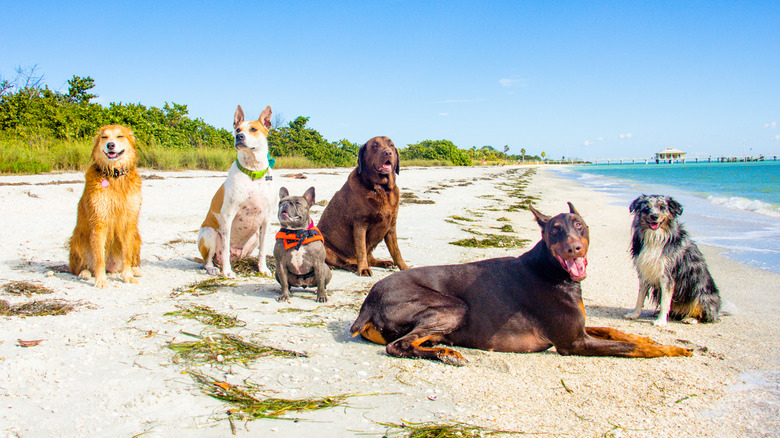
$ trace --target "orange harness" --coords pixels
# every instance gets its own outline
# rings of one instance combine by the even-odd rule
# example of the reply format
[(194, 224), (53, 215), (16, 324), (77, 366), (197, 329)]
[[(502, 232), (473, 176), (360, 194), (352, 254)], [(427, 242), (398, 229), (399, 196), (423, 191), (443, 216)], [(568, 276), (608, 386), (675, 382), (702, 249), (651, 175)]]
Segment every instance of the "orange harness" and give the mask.
[(283, 228), (278, 231), (275, 239), (283, 241), (285, 250), (288, 250), (292, 248), (299, 249), (303, 245), (305, 245), (315, 241), (324, 241), (322, 234), (317, 227), (311, 226), (313, 227), (306, 230), (291, 230)]

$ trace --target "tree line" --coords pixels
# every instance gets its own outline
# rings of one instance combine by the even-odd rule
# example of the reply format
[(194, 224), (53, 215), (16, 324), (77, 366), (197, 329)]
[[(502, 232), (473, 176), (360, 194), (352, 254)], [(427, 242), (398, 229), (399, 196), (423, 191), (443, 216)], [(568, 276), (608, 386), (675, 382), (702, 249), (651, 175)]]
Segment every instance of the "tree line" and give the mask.
[[(131, 127), (140, 145), (150, 145), (173, 149), (206, 148), (229, 149), (233, 147), (233, 137), (230, 131), (207, 124), (200, 118), (190, 118), (187, 105), (167, 102), (161, 108), (134, 103), (111, 103), (105, 106), (91, 101), (98, 96), (90, 92), (95, 86), (94, 78), (74, 76), (69, 80), (66, 93), (53, 90), (43, 83), (43, 76), (37, 74), (37, 66), (27, 69), (17, 68), (15, 79), (0, 78), (0, 138), (31, 139), (83, 140), (92, 137), (100, 126), (111, 124), (119, 124)], [(360, 144), (343, 139), (335, 142), (328, 141), (317, 131), (307, 126), (309, 117), (299, 116), (285, 126), (274, 126), (268, 134), (269, 151), (273, 157), (303, 157), (320, 166), (349, 167), (355, 165)], [(482, 161), (531, 161), (539, 158), (526, 155), (508, 155), (508, 146), (501, 151), (489, 146), (460, 149), (449, 140), (427, 140), (398, 149), (402, 159), (435, 161), (460, 166)]]

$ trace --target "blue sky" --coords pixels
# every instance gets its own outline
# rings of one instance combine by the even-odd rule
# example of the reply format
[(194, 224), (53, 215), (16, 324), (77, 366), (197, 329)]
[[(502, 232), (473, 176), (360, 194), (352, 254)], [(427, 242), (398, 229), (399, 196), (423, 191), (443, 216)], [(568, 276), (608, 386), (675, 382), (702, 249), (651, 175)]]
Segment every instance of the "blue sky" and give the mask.
[(695, 155), (752, 154), (780, 155), (780, 4), (776, 1), (726, 2), (624, 2), (548, 2), (538, 1), (450, 2), (418, 1), (304, 2), (136, 1), (128, 2), (2, 1), (3, 23), (0, 35), (0, 76), (12, 80), (15, 68), (37, 65), (49, 88), (67, 91), (67, 80), (74, 75), (93, 77), (99, 103), (119, 102), (161, 106), (167, 101), (187, 105), (191, 116), (229, 129), (237, 103), (254, 118), (268, 105), (287, 122), (299, 116), (310, 116), (309, 125), (332, 141), (344, 138), (361, 144), (375, 135), (387, 135), (400, 147), (427, 139), (448, 139), (462, 148), (486, 145), (553, 157), (603, 158), (644, 157), (670, 145)]

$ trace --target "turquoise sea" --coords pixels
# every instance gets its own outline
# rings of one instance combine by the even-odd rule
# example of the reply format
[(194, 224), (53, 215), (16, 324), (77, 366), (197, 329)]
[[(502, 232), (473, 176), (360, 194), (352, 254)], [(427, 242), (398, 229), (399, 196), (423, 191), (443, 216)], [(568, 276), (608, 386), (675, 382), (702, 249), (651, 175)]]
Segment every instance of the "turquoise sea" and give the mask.
[(548, 168), (560, 175), (580, 182), (596, 190), (609, 193), (615, 197), (617, 202), (625, 205), (627, 215), (629, 202), (641, 194), (662, 194), (672, 196), (684, 206), (684, 212), (680, 218), (696, 242), (726, 249), (726, 256), (742, 263), (780, 273), (780, 161), (764, 161), (760, 162), (661, 164), (583, 165)]

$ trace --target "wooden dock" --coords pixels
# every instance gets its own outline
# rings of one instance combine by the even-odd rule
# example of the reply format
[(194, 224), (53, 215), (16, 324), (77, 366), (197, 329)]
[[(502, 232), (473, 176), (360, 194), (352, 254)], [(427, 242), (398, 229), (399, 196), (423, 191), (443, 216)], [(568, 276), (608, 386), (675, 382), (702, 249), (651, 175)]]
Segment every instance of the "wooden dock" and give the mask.
[(682, 159), (672, 160), (658, 160), (654, 157), (648, 158), (641, 158), (597, 159), (589, 161), (593, 164), (606, 165), (637, 164), (675, 164), (698, 163), (722, 163), (745, 162), (770, 161), (777, 161), (777, 156), (768, 156), (761, 155), (757, 156), (703, 156), (687, 157)]

